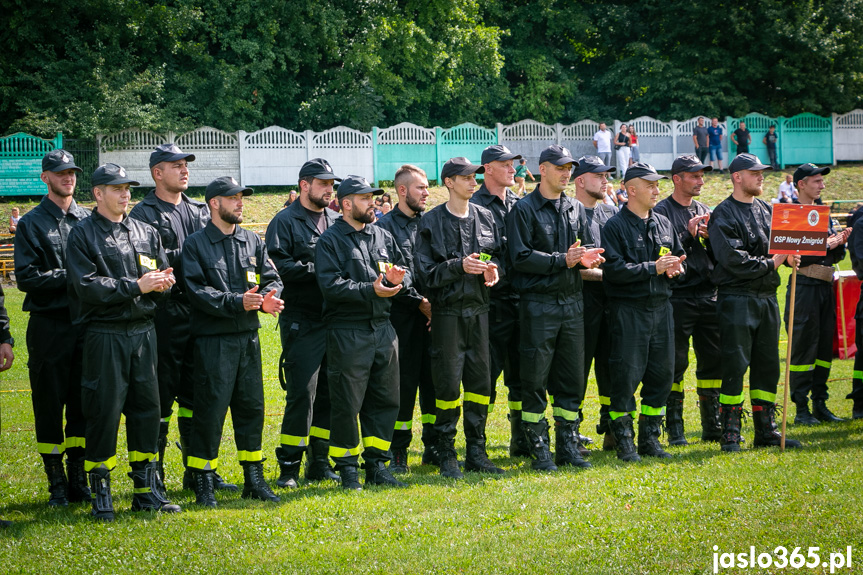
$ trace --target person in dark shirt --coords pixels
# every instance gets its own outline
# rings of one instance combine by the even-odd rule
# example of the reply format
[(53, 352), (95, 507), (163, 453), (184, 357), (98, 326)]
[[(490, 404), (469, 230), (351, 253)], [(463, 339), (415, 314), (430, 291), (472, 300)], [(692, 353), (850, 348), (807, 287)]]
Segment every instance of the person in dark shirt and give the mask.
[[(434, 428), (435, 416), (435, 398), (429, 349), (431, 344), (429, 328), (431, 317), (431, 305), (428, 299), (419, 293), (415, 286), (402, 291), (394, 298), (390, 318), (398, 338), (400, 404), (391, 446), (392, 460), (389, 467), (392, 473), (405, 473), (409, 471), (407, 450), (412, 439), (412, 420), (418, 392), (421, 415), (423, 452), (422, 464), (440, 465), (437, 455), (437, 436)], [(374, 224), (392, 233), (407, 261), (412, 277), (416, 277), (413, 261), (413, 254), (418, 227), (424, 212), (429, 194), (429, 187), (426, 172), (414, 165), (402, 165), (396, 173), (393, 182), (399, 201), (395, 208)]]
[[(659, 440), (666, 403), (672, 384), (674, 363), (673, 312), (670, 302), (672, 280), (684, 272), (685, 253), (669, 220), (654, 210), (659, 194), (658, 180), (665, 179), (648, 163), (636, 163), (627, 173), (625, 180), (630, 202), (604, 226), (602, 240), (606, 256), (603, 272), (603, 282), (609, 302), (609, 320), (613, 335), (609, 363), (612, 382), (609, 413), (618, 457), (624, 461), (639, 461), (641, 455), (663, 458), (671, 457), (662, 447)], [(635, 392), (641, 382), (641, 411), (638, 417), (638, 446), (637, 453), (633, 440), (633, 418), (636, 411)]]
[(732, 133), (731, 138), (737, 149), (737, 154), (745, 153), (749, 153), (749, 146), (751, 142), (751, 135), (746, 126), (745, 122), (741, 121), (738, 128)]
[[(5, 295), (3, 291), (2, 285), (0, 285), (0, 373), (11, 368), (14, 360), (14, 354), (13, 350), (14, 342), (9, 329), (9, 318), (8, 313), (5, 307)], [(0, 528), (6, 528), (12, 525), (12, 521), (0, 520)]]
[(771, 167), (775, 170), (779, 169), (777, 150), (777, 144), (779, 137), (776, 131), (776, 125), (771, 125), (768, 130), (768, 133), (763, 137), (762, 141), (766, 146)]
[[(829, 396), (827, 384), (833, 355), (833, 338), (836, 326), (836, 305), (833, 287), (834, 265), (844, 259), (846, 242), (851, 233), (851, 228), (843, 230), (835, 229), (831, 219), (827, 244), (826, 256), (802, 256), (796, 284), (795, 313), (791, 353), (790, 396), (796, 407), (795, 423), (810, 425), (822, 422), (832, 422), (843, 421), (831, 412), (825, 403)], [(807, 163), (798, 167), (794, 174), (794, 184), (798, 190), (798, 204), (815, 205), (825, 186), (823, 176), (830, 173), (830, 168)], [(785, 310), (785, 323), (787, 331), (791, 297), (791, 282), (789, 278)], [(812, 397), (812, 412), (808, 411), (810, 392)]]
[[(383, 193), (381, 189), (371, 187), (363, 177), (349, 175), (339, 185), (337, 195), (343, 215), (321, 235), (314, 250), (317, 281), (324, 298), (323, 318), (327, 325), (328, 378), (331, 398), (331, 417), (330, 454), (335, 462), (344, 489), (361, 490), (358, 469), (361, 440), (366, 472), (366, 485), (406, 486), (393, 477), (386, 465), (390, 458), (390, 449), (399, 407), (399, 365), (397, 336), (390, 322), (390, 312), (393, 296), (411, 287), (411, 276), (407, 261), (393, 236), (382, 228), (368, 225), (374, 221), (374, 196)], [(362, 436), (356, 424), (359, 417)]]
[(117, 464), (116, 445), (121, 415), (125, 415), (131, 472), (135, 490), (131, 509), (176, 512), (181, 509), (167, 500), (158, 469), (158, 442), (160, 411), (156, 374), (157, 354), (154, 318), (158, 301), (167, 297), (175, 279), (155, 229), (127, 216), (125, 211), (130, 199), (130, 185), (138, 185), (121, 166), (109, 163), (98, 168), (91, 177), (97, 208), (69, 232), (66, 268), (69, 287), (76, 299), (73, 321), (85, 329), (82, 368), (82, 410), (87, 421), (85, 436), (85, 469), (89, 474), (93, 518), (112, 522), (114, 518), (110, 474)]
[(258, 313), (268, 313), (277, 318), (285, 303), (278, 297), (283, 285), (259, 235), (238, 226), (243, 220), (243, 198), (254, 192), (228, 176), (214, 179), (206, 188), (205, 198), (212, 217), (205, 228), (189, 236), (183, 248), (182, 263), (188, 296), (192, 307), (191, 334), (194, 340), (194, 385), (195, 411), (187, 465), (192, 470), (197, 503), (207, 507), (216, 507), (214, 476), (219, 466), (218, 454), (226, 414), (230, 407), (238, 456), (244, 472), (242, 497), (274, 502), (280, 501), (265, 481), (263, 469), (262, 438), (264, 419), (264, 396), (260, 346), (258, 332), (260, 325)]
[(299, 172), (299, 199), (277, 214), (267, 227), (266, 238), (267, 250), (278, 271), (284, 286), (285, 310), (278, 316), (282, 350), (280, 360), (280, 382), (286, 391), (284, 411), (276, 455), (280, 468), (279, 487), (294, 488), (298, 487), (299, 471), (304, 451), (307, 459), (306, 478), (311, 481), (339, 480), (330, 465), (329, 454), (330, 416), (330, 397), (327, 379), (326, 340), (326, 326), (322, 319), (323, 297), (316, 281), (314, 259), (315, 247), (320, 237), (338, 218), (338, 214), (327, 207), (333, 196), (334, 182), (342, 180), (336, 177), (331, 166), (325, 159), (315, 158), (303, 164)]
[[(81, 365), (83, 354), (83, 329), (73, 324), (67, 292), (66, 249), (70, 230), (90, 214), (75, 203), (73, 196), (80, 168), (75, 165), (73, 156), (61, 148), (48, 153), (42, 160), (43, 171), (41, 178), (48, 190), (39, 205), (19, 219), (15, 242), (15, 275), (18, 288), (26, 294), (23, 309), (30, 314), (27, 330), (28, 365), (33, 407), (37, 449), (42, 458), (49, 484), (49, 506), (66, 506), (70, 502), (90, 502), (90, 492), (84, 466), (85, 424), (81, 403)], [(63, 467), (64, 451), (66, 456), (66, 472)], [(65, 431), (63, 423), (64, 409), (66, 417)]]
[(719, 395), (722, 375), (720, 362), (719, 321), (716, 310), (716, 289), (710, 278), (713, 268), (707, 226), (710, 216), (710, 208), (697, 200), (704, 183), (704, 174), (713, 168), (700, 162), (696, 156), (677, 157), (672, 165), (672, 181), (674, 190), (671, 196), (659, 202), (654, 211), (668, 218), (685, 251), (687, 268), (685, 276), (672, 284), (672, 303), (674, 322), (674, 378), (667, 405), (666, 420), (669, 445), (686, 445), (683, 415), (684, 396), (683, 379), (689, 364), (690, 338), (696, 357), (696, 389), (699, 400), (703, 441), (719, 441), (721, 430), (719, 419)]
[(440, 179), (447, 188), (450, 199), (424, 216), (418, 229), (414, 255), (414, 262), (420, 289), (431, 302), (432, 314), (430, 355), (437, 410), (435, 422), (441, 476), (457, 479), (463, 478), (456, 459), (455, 438), (459, 416), (459, 398), (462, 385), (464, 390), (464, 415), (463, 424), (466, 446), (465, 470), (496, 474), (504, 473), (487, 458), (485, 432), (491, 396), (488, 313), (490, 302), (490, 289), (500, 280), (501, 256), (501, 240), (492, 212), (469, 201), (476, 188), (475, 174), (484, 172), (484, 167), (471, 164), (467, 157), (449, 159), (443, 166)]
[[(750, 393), (755, 429), (754, 446), (780, 446), (780, 437), (775, 424), (776, 392), (780, 374), (778, 344), (780, 321), (776, 290), (780, 283), (777, 267), (786, 261), (786, 255), (769, 255), (769, 237), (771, 218), (771, 206), (760, 199), (765, 170), (771, 169), (752, 154), (740, 154), (729, 166), (733, 188), (732, 194), (715, 208), (708, 223), (708, 232), (715, 263), (712, 278), (718, 289), (717, 307), (720, 323), (722, 378), (720, 393), (720, 415), (722, 427), (721, 450), (731, 452), (740, 451), (744, 375), (749, 368)], [(800, 442), (786, 438), (786, 447), (800, 447)], [(789, 260), (795, 265), (799, 265), (799, 256), (790, 256)]]
[(705, 121), (703, 117), (699, 117), (697, 121), (697, 125), (693, 127), (693, 142), (697, 157), (699, 158), (699, 162), (703, 163), (708, 160), (709, 150), (709, 138)]
[[(513, 288), (520, 294), (522, 410), (522, 428), (528, 442), (533, 470), (554, 471), (560, 466), (590, 467), (578, 448), (580, 417), (585, 388), (584, 351), (584, 305), (580, 268), (596, 268), (603, 261), (601, 248), (594, 248), (586, 212), (582, 205), (566, 196), (564, 192), (576, 163), (568, 149), (553, 144), (543, 150), (539, 159), (541, 179), (537, 187), (514, 206), (507, 217), (507, 238)], [(551, 396), (555, 429), (555, 456), (552, 462), (546, 418), (547, 396)]]

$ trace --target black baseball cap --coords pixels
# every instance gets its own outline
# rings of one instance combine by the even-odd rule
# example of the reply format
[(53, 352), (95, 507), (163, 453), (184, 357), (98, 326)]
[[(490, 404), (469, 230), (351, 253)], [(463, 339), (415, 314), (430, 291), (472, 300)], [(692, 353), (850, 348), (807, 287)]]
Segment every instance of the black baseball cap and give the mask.
[(123, 167), (113, 163), (106, 163), (95, 170), (92, 175), (91, 182), (92, 186), (105, 185), (115, 185), (128, 184), (139, 187), (140, 183), (129, 177), (126, 171)]
[(603, 173), (608, 172), (612, 173), (616, 171), (615, 167), (606, 165), (596, 156), (589, 155), (587, 156), (583, 156), (577, 160), (577, 166), (573, 173), (573, 178), (577, 177), (586, 173)]
[(299, 175), (300, 180), (310, 177), (316, 179), (342, 181), (342, 178), (336, 177), (331, 166), (328, 161), (322, 158), (315, 158), (304, 163), (300, 170)]
[(810, 163), (806, 163), (799, 166), (795, 171), (793, 175), (793, 180), (795, 187), (799, 181), (807, 177), (820, 174), (826, 175), (830, 173), (831, 168), (825, 167), (820, 168), (814, 164)]
[(624, 176), (624, 182), (627, 182), (633, 179), (639, 178), (649, 181), (657, 181), (663, 179), (668, 179), (667, 176), (660, 175), (652, 165), (642, 162), (637, 162), (627, 169)]
[(474, 165), (465, 157), (455, 157), (447, 161), (444, 165), (441, 172), (441, 182), (443, 182), (446, 177), (451, 177), (457, 175), (472, 175), (477, 173), (481, 174), (485, 172), (484, 166), (480, 165)]
[(62, 149), (56, 149), (45, 155), (42, 160), (42, 170), (45, 171), (57, 172), (72, 169), (78, 172), (84, 171), (74, 163), (74, 158), (72, 154)]
[(195, 157), (194, 154), (186, 153), (182, 152), (178, 146), (174, 143), (158, 145), (155, 150), (151, 153), (149, 161), (149, 167), (152, 168), (162, 162), (170, 162), (185, 159), (188, 161), (194, 161)]
[(736, 156), (730, 164), (728, 169), (730, 173), (746, 170), (756, 171), (773, 170), (772, 166), (762, 164), (757, 156), (749, 153), (744, 153)]
[(205, 197), (206, 201), (219, 196), (229, 197), (242, 192), (243, 196), (248, 196), (252, 194), (254, 190), (250, 188), (241, 185), (231, 176), (223, 176), (216, 179), (206, 186)]
[(671, 172), (674, 175), (684, 172), (692, 172), (703, 171), (707, 172), (713, 170), (712, 166), (702, 164), (695, 155), (684, 155), (675, 159), (672, 165)]
[(558, 166), (568, 163), (572, 163), (574, 167), (578, 167), (579, 163), (573, 158), (569, 150), (563, 146), (555, 145), (551, 145), (542, 151), (539, 158), (539, 164), (546, 162), (546, 161)]
[(515, 154), (509, 150), (506, 146), (500, 145), (492, 145), (483, 150), (481, 158), (481, 164), (486, 164), (495, 161), (506, 161), (510, 160), (521, 159), (522, 155)]
[(379, 188), (373, 188), (366, 179), (361, 176), (350, 175), (340, 181), (337, 190), (337, 198), (341, 199), (349, 195), (356, 194), (362, 194), (371, 193), (374, 195), (379, 195), (383, 193), (383, 190)]

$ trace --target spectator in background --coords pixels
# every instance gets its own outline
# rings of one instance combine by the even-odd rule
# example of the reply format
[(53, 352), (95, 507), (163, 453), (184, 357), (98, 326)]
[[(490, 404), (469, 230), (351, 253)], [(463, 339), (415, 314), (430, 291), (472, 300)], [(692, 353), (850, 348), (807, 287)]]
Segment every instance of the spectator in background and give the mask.
[(391, 204), (388, 202), (384, 202), (381, 206), (381, 211), (383, 215), (384, 215), (390, 212), (392, 208)]
[(620, 173), (622, 180), (630, 163), (630, 147), (631, 141), (627, 131), (627, 124), (621, 124), (620, 131), (617, 135), (614, 142), (615, 146), (618, 170)]
[(785, 182), (780, 184), (778, 198), (779, 203), (792, 203), (799, 198), (793, 182), (793, 178), (791, 174), (787, 174)]
[(616, 202), (618, 207), (622, 207), (626, 205), (628, 201), (628, 196), (623, 179), (621, 179), (620, 185), (616, 192)]
[(749, 146), (751, 142), (751, 135), (746, 126), (745, 122), (741, 121), (737, 130), (732, 133), (731, 138), (733, 142), (737, 147), (737, 154), (748, 153), (749, 151)]
[(14, 235), (16, 233), (17, 229), (18, 222), (20, 218), (19, 207), (12, 207), (9, 223), (9, 233)]
[(766, 145), (769, 158), (770, 164), (775, 171), (779, 169), (776, 146), (778, 140), (778, 136), (775, 125), (771, 125), (768, 132), (761, 141)]
[(604, 187), (604, 193), (605, 195), (603, 201), (604, 204), (608, 205), (617, 206), (615, 199), (614, 189), (611, 183), (606, 183)]
[(630, 138), (630, 153), (631, 151), (630, 165), (640, 161), (640, 158), (638, 144), (638, 139), (636, 131), (634, 125), (630, 125), (628, 129), (628, 134)]
[(707, 130), (709, 146), (710, 165), (720, 173), (723, 171), (722, 166), (722, 148), (723, 128), (719, 124), (718, 118), (714, 117), (711, 121), (711, 126)]
[(287, 207), (294, 202), (297, 198), (297, 191), (295, 190), (291, 190), (288, 198), (283, 207)]
[(379, 197), (374, 200), (374, 209), (375, 221), (379, 220), (383, 216), (384, 212), (382, 210), (383, 201), (381, 197)]
[(339, 202), (334, 198), (330, 203), (328, 207), (329, 209), (334, 211), (338, 213), (341, 209)]
[(523, 158), (519, 160), (519, 164), (516, 168), (514, 179), (517, 186), (517, 193), (522, 196), (526, 193), (525, 180), (525, 176), (530, 177), (531, 181), (535, 181), (535, 178), (526, 165), (526, 160)]
[(610, 131), (608, 131), (605, 123), (601, 122), (599, 125), (599, 129), (594, 135), (593, 140), (593, 144), (596, 150), (598, 156), (605, 165), (610, 165), (611, 161), (611, 145), (612, 135)]
[(704, 118), (700, 117), (697, 121), (697, 125), (693, 129), (693, 141), (695, 148), (696, 154), (702, 164), (707, 161), (709, 150), (709, 139), (707, 129)]

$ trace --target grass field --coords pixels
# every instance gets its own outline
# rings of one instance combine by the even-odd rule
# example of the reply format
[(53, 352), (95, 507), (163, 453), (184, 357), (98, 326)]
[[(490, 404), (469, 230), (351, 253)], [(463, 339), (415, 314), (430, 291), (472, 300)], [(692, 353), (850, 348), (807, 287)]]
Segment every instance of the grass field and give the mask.
[[(531, 472), (528, 460), (508, 458), (504, 386), (498, 382), (498, 408), (489, 416), (489, 456), (507, 472), (500, 480), (469, 474), (462, 483), (440, 478), (434, 468), (419, 465), (420, 449), (415, 441), (410, 454), (409, 488), (401, 490), (371, 488), (359, 493), (343, 493), (335, 486), (305, 485), (294, 491), (280, 491), (281, 504), (266, 504), (218, 494), (218, 510), (196, 508), (192, 492), (180, 490), (180, 451), (170, 449), (166, 463), (169, 496), (185, 508), (176, 517), (129, 513), (131, 494), (122, 425), (119, 454), (122, 463), (114, 473), (114, 497), (119, 520), (109, 525), (93, 524), (85, 504), (55, 511), (46, 507), (47, 487), (35, 444), (25, 342), (26, 316), (21, 310), (22, 293), (7, 285), (7, 304), (17, 345), (14, 367), (0, 377), (3, 423), (0, 438), (0, 516), (15, 521), (14, 527), (0, 532), (0, 573), (245, 573), (549, 573), (656, 574), (712, 572), (714, 545), (722, 552), (768, 552), (781, 545), (789, 548), (817, 546), (825, 561), (827, 553), (853, 547), (853, 567), (839, 573), (863, 572), (857, 559), (863, 547), (861, 516), (863, 420), (806, 428), (789, 425), (789, 435), (805, 443), (800, 451), (753, 450), (751, 420), (744, 423), (745, 446), (742, 454), (723, 455), (715, 444), (700, 444), (692, 373), (685, 379), (689, 447), (675, 448), (672, 461), (622, 465), (612, 453), (593, 452), (591, 470), (541, 475)], [(277, 473), (273, 452), (278, 438), (283, 396), (275, 375), (280, 343), (273, 319), (266, 317), (261, 331), (265, 370), (266, 412), (264, 443), (267, 476), (274, 482)], [(850, 388), (852, 360), (833, 362), (830, 406), (839, 416), (850, 417), (851, 403), (843, 399)], [(829, 177), (825, 196), (855, 199), (863, 178), (863, 167), (848, 167)], [(242, 482), (229, 420), (224, 432), (220, 471), (231, 481)], [(727, 176), (710, 176), (705, 195), (712, 206), (728, 194)], [(589, 382), (585, 431), (591, 436), (599, 413), (594, 381)], [(283, 198), (261, 194), (247, 204), (269, 206), (254, 219), (273, 213)], [(727, 573), (798, 571), (773, 569), (727, 569)], [(828, 568), (799, 571), (828, 573)], [(784, 334), (779, 356), (785, 357)]]

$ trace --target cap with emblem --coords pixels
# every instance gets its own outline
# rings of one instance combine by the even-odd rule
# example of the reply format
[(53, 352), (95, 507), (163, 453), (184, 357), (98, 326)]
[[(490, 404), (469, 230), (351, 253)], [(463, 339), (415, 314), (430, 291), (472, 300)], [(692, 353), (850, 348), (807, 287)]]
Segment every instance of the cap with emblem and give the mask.
[(695, 155), (684, 155), (675, 159), (672, 165), (671, 172), (674, 175), (685, 172), (709, 171), (713, 170), (712, 166), (702, 164)]
[(219, 196), (229, 197), (241, 193), (245, 196), (249, 196), (253, 193), (253, 189), (240, 185), (234, 177), (230, 176), (224, 176), (215, 179), (206, 187), (205, 196), (206, 201)]
[(627, 169), (624, 176), (624, 182), (627, 182), (633, 179), (639, 178), (649, 181), (657, 181), (663, 179), (668, 179), (667, 176), (660, 175), (652, 165), (642, 162), (637, 162)]
[(474, 165), (465, 157), (455, 157), (447, 161), (444, 165), (441, 172), (441, 183), (445, 178), (460, 175), (466, 175), (481, 174), (485, 172), (485, 168), (480, 165)]
[(188, 161), (194, 161), (195, 157), (194, 154), (182, 152), (176, 144), (172, 143), (158, 145), (155, 150), (151, 153), (149, 161), (149, 167), (152, 168), (162, 162), (171, 162), (185, 159)]
[(806, 163), (799, 166), (795, 171), (793, 175), (793, 180), (795, 187), (799, 181), (807, 177), (820, 174), (825, 175), (829, 174), (831, 170), (829, 167), (822, 167), (820, 168), (814, 164), (810, 163)]
[(72, 169), (78, 172), (84, 171), (74, 163), (74, 158), (72, 154), (62, 149), (56, 149), (45, 155), (42, 160), (42, 170), (45, 171), (57, 172)]
[(578, 167), (578, 163), (572, 156), (569, 150), (563, 146), (555, 145), (551, 145), (542, 151), (539, 158), (539, 163), (549, 162), (558, 166), (564, 165), (568, 163), (572, 163), (574, 167)]
[(762, 164), (757, 156), (749, 153), (744, 153), (736, 156), (729, 165), (729, 173), (733, 173), (746, 170), (756, 171), (773, 170), (771, 166)]
[(92, 175), (91, 182), (93, 186), (104, 185), (113, 185), (130, 184), (133, 186), (139, 186), (140, 183), (129, 177), (126, 171), (123, 167), (113, 163), (106, 163), (96, 169)]
[(481, 164), (486, 164), (495, 161), (506, 161), (510, 160), (521, 159), (523, 156), (511, 152), (506, 146), (500, 145), (492, 145), (483, 150), (481, 158)]
[(383, 194), (383, 190), (379, 188), (373, 188), (366, 179), (360, 176), (350, 175), (340, 181), (337, 190), (337, 197), (340, 199), (353, 194), (362, 194), (371, 193), (375, 195)]
[(574, 170), (573, 177), (577, 177), (586, 173), (604, 173), (608, 172), (612, 173), (616, 171), (615, 167), (606, 165), (596, 156), (589, 155), (587, 156), (583, 156), (577, 160), (577, 168)]
[(333, 169), (327, 160), (320, 158), (315, 158), (304, 163), (300, 170), (299, 175), (300, 180), (311, 177), (316, 179), (342, 181), (342, 178), (336, 177), (334, 173)]

